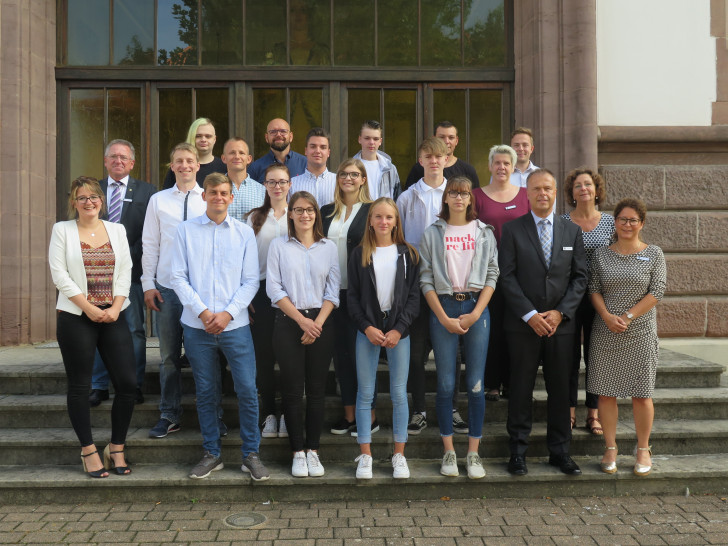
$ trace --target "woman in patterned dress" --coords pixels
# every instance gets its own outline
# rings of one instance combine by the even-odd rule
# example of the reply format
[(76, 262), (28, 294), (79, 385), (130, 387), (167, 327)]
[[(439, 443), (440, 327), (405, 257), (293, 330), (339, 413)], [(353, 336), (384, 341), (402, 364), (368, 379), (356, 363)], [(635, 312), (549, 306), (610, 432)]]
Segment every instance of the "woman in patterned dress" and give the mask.
[(638, 476), (648, 476), (652, 467), (649, 440), (654, 417), (653, 394), (659, 353), (655, 307), (664, 294), (666, 282), (666, 267), (662, 250), (654, 245), (646, 245), (639, 236), (646, 220), (646, 207), (642, 201), (635, 199), (624, 199), (615, 206), (616, 242), (608, 247), (600, 247), (595, 251), (590, 264), (590, 278), (588, 291), (597, 316), (594, 321), (590, 347), (590, 373), (586, 389), (599, 395), (599, 415), (603, 425), (606, 448), (601, 464), (602, 472), (616, 473), (616, 431), (618, 416), (617, 397), (631, 397), (637, 438), (636, 459), (633, 472)]
[[(596, 172), (584, 166), (570, 171), (565, 180), (564, 189), (566, 201), (576, 208), (562, 217), (580, 226), (582, 231), (588, 266), (596, 248), (608, 245), (614, 232), (614, 217), (599, 211), (596, 206), (606, 198), (604, 179)], [(575, 315), (576, 329), (577, 334), (574, 338), (572, 369), (569, 388), (571, 419), (572, 429), (576, 423), (576, 411), (579, 373), (581, 360), (582, 332), (583, 336), (584, 358), (587, 381), (589, 373), (589, 345), (595, 312), (590, 300), (589, 294), (585, 294)], [(587, 389), (585, 403), (587, 410), (586, 428), (593, 434), (602, 435), (603, 431), (598, 415), (598, 397)]]
[[(95, 178), (80, 177), (72, 182), (69, 200), (69, 221), (55, 223), (53, 228), (49, 251), (49, 264), (53, 280), (59, 291), (57, 306), (57, 336), (68, 381), (67, 403), (70, 420), (81, 445), (81, 457), (84, 470), (92, 478), (108, 478), (110, 468), (122, 476), (132, 471), (125, 462), (124, 445), (135, 402), (136, 380), (136, 363), (131, 336), (123, 311), (128, 306), (132, 263), (124, 225), (100, 220), (100, 215), (105, 211), (104, 194)], [(89, 396), (94, 357), (97, 349), (107, 367), (116, 393), (111, 412), (111, 441), (104, 451), (103, 463), (92, 439)]]

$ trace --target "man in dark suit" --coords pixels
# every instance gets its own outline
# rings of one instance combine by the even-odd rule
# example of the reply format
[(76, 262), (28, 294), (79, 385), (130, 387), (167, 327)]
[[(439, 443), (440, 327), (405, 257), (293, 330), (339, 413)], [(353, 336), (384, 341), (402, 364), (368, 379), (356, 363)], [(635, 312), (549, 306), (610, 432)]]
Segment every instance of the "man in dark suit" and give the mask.
[(538, 169), (528, 176), (527, 189), (531, 212), (504, 225), (499, 251), (500, 277), (508, 310), (504, 318), (511, 359), (511, 380), (507, 427), (510, 437), (511, 457), (507, 468), (513, 475), (525, 475), (527, 471), (525, 456), (532, 425), (532, 395), (538, 367), (542, 363), (548, 398), (547, 439), (550, 464), (571, 475), (582, 474), (579, 468), (569, 455), (571, 433), (569, 403), (569, 357), (575, 333), (574, 315), (587, 287), (586, 259), (581, 230), (577, 225), (554, 214), (556, 184), (553, 174), (546, 169)]
[[(137, 380), (136, 403), (144, 402), (141, 387), (145, 376), (146, 358), (145, 307), (141, 282), (142, 232), (147, 206), (151, 197), (157, 191), (151, 184), (129, 177), (135, 162), (135, 151), (133, 145), (124, 139), (113, 140), (107, 145), (104, 155), (104, 165), (109, 175), (99, 182), (105, 198), (107, 211), (103, 219), (124, 225), (132, 259), (132, 279), (129, 298), (130, 304), (124, 313), (132, 335), (137, 368)], [(92, 378), (92, 389), (89, 399), (91, 406), (96, 406), (109, 398), (108, 386), (109, 376), (97, 351)]]

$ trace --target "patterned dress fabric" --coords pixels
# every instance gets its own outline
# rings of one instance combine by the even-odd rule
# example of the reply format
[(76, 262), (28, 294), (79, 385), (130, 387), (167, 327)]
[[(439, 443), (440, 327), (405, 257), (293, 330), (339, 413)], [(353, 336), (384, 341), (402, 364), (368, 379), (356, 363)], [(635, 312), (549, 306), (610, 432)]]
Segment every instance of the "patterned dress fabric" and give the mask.
[[(590, 368), (587, 390), (602, 396), (649, 398), (653, 396), (659, 353), (656, 317), (656, 310), (654, 306), (648, 313), (634, 319), (625, 332), (616, 334), (611, 332), (599, 315), (595, 316), (590, 345)], [(634, 254), (622, 255), (607, 247), (597, 248), (594, 252), (590, 268), (589, 294), (599, 292), (603, 296), (608, 312), (620, 316), (649, 293), (659, 300), (663, 297), (666, 284), (666, 266), (662, 250), (654, 245), (649, 245), (643, 250)]]
[[(601, 213), (601, 217), (599, 222), (593, 230), (587, 232), (583, 232), (583, 238), (587, 260), (587, 266), (590, 266), (594, 252), (598, 248), (609, 244), (612, 236), (615, 230), (614, 216), (605, 213)], [(570, 212), (561, 216), (565, 219), (571, 221)]]
[(111, 244), (107, 241), (104, 245), (95, 248), (81, 241), (82, 255), (86, 272), (88, 293), (87, 300), (92, 304), (98, 306), (113, 304), (113, 275), (115, 264), (115, 256)]

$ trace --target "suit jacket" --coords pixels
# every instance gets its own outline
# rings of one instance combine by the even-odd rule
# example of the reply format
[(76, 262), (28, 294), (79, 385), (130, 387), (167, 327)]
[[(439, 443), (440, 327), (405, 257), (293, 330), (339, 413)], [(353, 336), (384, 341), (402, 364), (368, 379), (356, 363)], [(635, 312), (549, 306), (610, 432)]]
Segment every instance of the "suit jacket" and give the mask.
[[(132, 282), (140, 282), (142, 271), (141, 259), (142, 255), (142, 232), (147, 206), (151, 197), (157, 191), (152, 184), (129, 177), (128, 184), (122, 208), (120, 223), (125, 227), (132, 261)], [(108, 175), (99, 182), (105, 197), (107, 197)], [(108, 202), (107, 205), (107, 213), (101, 218), (108, 221)]]
[(533, 310), (543, 312), (554, 309), (564, 313), (564, 319), (557, 329), (556, 334), (571, 334), (575, 333), (574, 316), (587, 287), (587, 275), (586, 258), (581, 229), (577, 225), (554, 214), (552, 257), (550, 267), (547, 268), (536, 226), (531, 212), (504, 224), (499, 250), (500, 281), (506, 301), (504, 325), (507, 332), (533, 332), (532, 328), (520, 318)]
[[(59, 292), (56, 309), (78, 315), (82, 314), (81, 308), (69, 300), (73, 296), (81, 294), (88, 296), (87, 277), (82, 255), (80, 239), (76, 220), (57, 222), (53, 227), (49, 250), (49, 262), (52, 278)], [(132, 264), (124, 225), (103, 221), (115, 256), (115, 264), (112, 281), (112, 295), (126, 297), (122, 309), (128, 308), (131, 277), (131, 270)]]
[[(347, 256), (350, 256), (354, 249), (360, 244), (366, 229), (366, 221), (371, 203), (363, 203), (352, 221), (347, 232)], [(333, 217), (329, 216), (334, 212), (334, 203), (329, 203), (321, 208), (322, 225), (324, 234), (328, 237), (328, 233)], [(346, 264), (340, 264), (340, 266), (346, 267)]]

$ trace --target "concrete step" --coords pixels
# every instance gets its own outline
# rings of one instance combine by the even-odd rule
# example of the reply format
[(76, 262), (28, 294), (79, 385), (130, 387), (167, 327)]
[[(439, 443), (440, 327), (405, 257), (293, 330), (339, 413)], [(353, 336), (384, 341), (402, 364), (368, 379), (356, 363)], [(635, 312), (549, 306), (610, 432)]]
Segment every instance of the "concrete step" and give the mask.
[[(52, 453), (53, 462), (60, 465), (74, 465), (79, 457), (78, 441), (70, 426), (65, 428), (28, 428), (0, 429), (0, 459), (6, 465), (39, 465), (48, 463), (48, 454)], [(651, 437), (654, 453), (677, 455), (728, 453), (728, 421), (656, 420)], [(187, 428), (162, 439), (148, 438), (148, 428), (130, 430), (127, 439), (128, 459), (137, 464), (171, 463), (193, 465), (201, 455), (201, 436), (197, 428)], [(325, 430), (321, 437), (320, 454), (327, 461), (340, 463), (351, 462), (359, 453), (358, 443), (349, 435), (334, 435)], [(421, 434), (408, 436), (407, 456), (414, 459), (436, 459), (442, 455), (442, 445), (437, 426), (428, 426)], [(510, 451), (505, 423), (500, 422), (485, 424), (480, 453), (489, 457), (508, 458)], [(570, 453), (575, 456), (602, 456), (604, 440), (591, 434), (584, 428), (576, 428), (573, 432)], [(267, 461), (283, 463), (291, 457), (289, 443), (287, 438), (262, 438), (260, 451)], [(534, 423), (528, 454), (534, 456), (548, 456), (545, 423)], [(392, 454), (394, 446), (391, 427), (384, 427), (371, 437), (374, 452), (383, 455)], [(633, 423), (619, 423), (617, 434), (617, 440), (623, 454), (630, 454), (637, 441)], [(235, 427), (222, 441), (224, 458), (232, 460), (240, 453), (239, 431)], [(110, 440), (110, 429), (94, 429), (94, 437), (100, 449)], [(454, 442), (459, 452), (467, 450), (467, 435), (454, 435)]]
[(226, 467), (203, 480), (194, 480), (186, 477), (192, 465), (174, 464), (133, 465), (133, 474), (126, 476), (113, 475), (105, 479), (91, 479), (84, 475), (79, 464), (71, 466), (0, 466), (0, 496), (4, 503), (147, 502), (234, 501), (238, 502), (297, 501), (317, 499), (338, 500), (431, 500), (443, 498), (562, 497), (577, 497), (637, 495), (675, 495), (728, 492), (728, 455), (653, 456), (653, 471), (648, 477), (638, 478), (631, 473), (635, 458), (628, 455), (618, 456), (619, 471), (609, 476), (599, 470), (599, 457), (576, 457), (584, 474), (578, 477), (565, 476), (541, 458), (528, 458), (529, 474), (521, 478), (508, 475), (505, 459), (483, 459), (487, 476), (480, 480), (468, 480), (463, 459), (459, 459), (460, 476), (456, 478), (439, 475), (439, 459), (409, 461), (411, 479), (393, 480), (390, 463), (375, 452), (374, 478), (370, 480), (355, 480), (355, 462), (335, 463), (322, 459), (327, 474), (319, 478), (293, 478), (290, 474), (290, 464), (265, 461), (272, 478), (263, 482), (254, 482), (240, 470), (240, 456), (225, 458)]

